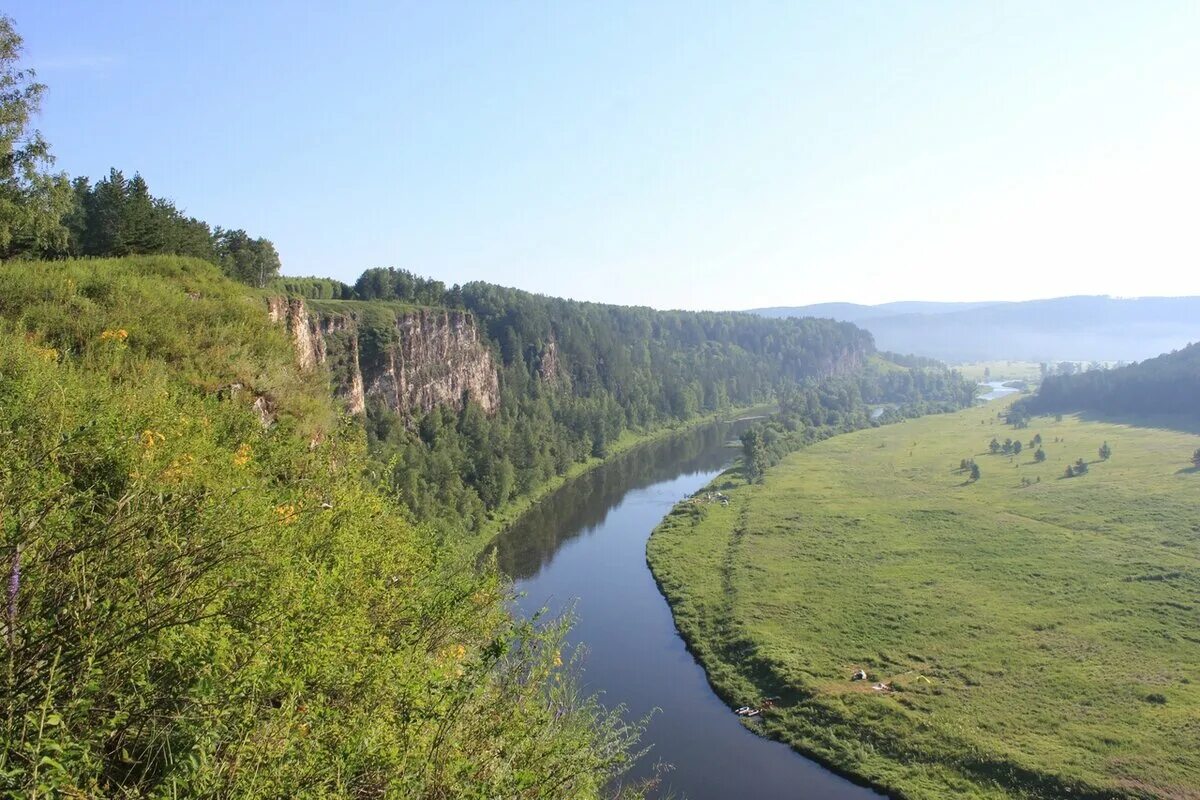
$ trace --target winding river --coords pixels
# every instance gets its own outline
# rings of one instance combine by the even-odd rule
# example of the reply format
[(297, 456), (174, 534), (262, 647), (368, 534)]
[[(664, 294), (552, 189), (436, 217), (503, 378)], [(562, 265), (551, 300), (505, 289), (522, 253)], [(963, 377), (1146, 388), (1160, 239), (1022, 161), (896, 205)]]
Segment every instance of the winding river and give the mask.
[(530, 615), (544, 607), (553, 612), (572, 608), (578, 618), (570, 639), (585, 646), (583, 681), (588, 692), (599, 693), (606, 707), (626, 706), (628, 718), (640, 718), (657, 708), (642, 743), (653, 747), (628, 777), (636, 779), (660, 772), (663, 790), (694, 800), (733, 798), (864, 798), (881, 796), (847, 781), (780, 744), (755, 736), (713, 692), (702, 670), (675, 629), (671, 613), (646, 564), (645, 545), (652, 530), (679, 499), (705, 486), (737, 456), (737, 450), (728, 446), (745, 422), (713, 424), (637, 448), (569, 483), (535, 507), (495, 543), (500, 568), (517, 582), (520, 612)]

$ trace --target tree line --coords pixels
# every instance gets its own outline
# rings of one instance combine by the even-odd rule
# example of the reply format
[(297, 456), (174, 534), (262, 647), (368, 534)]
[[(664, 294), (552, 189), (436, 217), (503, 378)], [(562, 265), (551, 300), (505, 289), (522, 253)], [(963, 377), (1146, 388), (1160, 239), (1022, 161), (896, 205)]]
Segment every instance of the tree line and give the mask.
[(1013, 413), (1020, 415), (1055, 413), (1084, 410), (1108, 414), (1178, 414), (1193, 418), (1200, 417), (1200, 404), (1195, 399), (1200, 396), (1200, 344), (1192, 344), (1182, 349), (1137, 363), (1113, 369), (1078, 372), (1068, 375), (1049, 375), (1045, 377), (1037, 393), (1014, 404)]
[[(728, 409), (769, 402), (787, 387), (807, 380), (815, 385), (836, 375), (859, 372), (874, 350), (870, 334), (850, 324), (824, 320), (772, 320), (740, 313), (667, 311), (564, 300), (480, 282), (452, 287), (399, 270), (370, 270), (342, 295), (358, 299), (460, 308), (470, 312), (496, 357), (501, 379), (500, 411), (488, 417), (477, 404), (467, 403), (462, 409), (436, 408), (417, 420), (403, 420), (380, 403), (368, 402), (367, 426), (379, 470), (396, 495), (426, 520), (451, 512), (479, 527), (491, 512), (589, 457), (604, 457), (624, 434), (681, 422)], [(379, 340), (388, 334), (360, 330), (371, 316), (358, 314), (359, 336)], [(308, 292), (329, 292), (332, 287), (307, 279), (299, 284)]]
[(69, 178), (66, 173), (53, 171), (54, 158), (44, 137), (32, 126), (46, 89), (32, 70), (20, 67), (21, 40), (10, 18), (0, 16), (0, 260), (49, 260), (83, 256), (102, 257), (162, 254), (192, 256), (217, 264), (232, 278), (261, 287), (280, 273), (280, 257), (269, 239), (251, 236), (245, 230), (216, 227), (183, 212), (170, 200), (152, 196), (145, 180), (136, 172), (131, 179), (115, 168), (94, 183), (88, 177)]

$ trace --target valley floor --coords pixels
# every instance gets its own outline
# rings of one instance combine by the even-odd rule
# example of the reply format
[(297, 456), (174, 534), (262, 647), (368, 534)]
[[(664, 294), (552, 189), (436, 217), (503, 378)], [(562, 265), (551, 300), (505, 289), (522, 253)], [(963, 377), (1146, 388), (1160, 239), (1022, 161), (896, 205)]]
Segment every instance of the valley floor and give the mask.
[[(762, 720), (763, 732), (864, 781), (905, 797), (1200, 797), (1200, 474), (1189, 462), (1200, 437), (1174, 430), (1042, 417), (1017, 431), (997, 417), (1002, 403), (839, 436), (794, 454), (768, 472), (764, 484), (746, 485), (735, 470), (713, 483), (731, 502), (681, 503), (648, 543), (648, 559), (689, 645), (702, 661), (716, 690), (734, 707), (775, 695), (782, 699)], [(1029, 439), (1039, 433), (1048, 459), (1036, 464), (1029, 448), (1017, 456), (989, 454), (991, 437)], [(1092, 463), (1085, 476), (1062, 477), (1078, 457)], [(976, 483), (960, 467), (961, 459), (974, 459), (983, 473)], [(1096, 455), (1104, 441), (1113, 449), (1107, 462)], [(849, 680), (860, 667), (869, 679)]]

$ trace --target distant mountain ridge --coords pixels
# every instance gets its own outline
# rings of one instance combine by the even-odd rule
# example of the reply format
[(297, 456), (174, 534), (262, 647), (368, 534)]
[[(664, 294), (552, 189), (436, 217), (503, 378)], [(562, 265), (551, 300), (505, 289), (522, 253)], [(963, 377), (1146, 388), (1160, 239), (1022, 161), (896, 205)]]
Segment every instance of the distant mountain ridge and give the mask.
[(814, 304), (797, 307), (771, 307), (751, 310), (750, 312), (773, 318), (797, 316), (829, 317), (842, 321), (856, 322), (885, 317), (912, 314), (938, 314), (962, 311), (1006, 303), (988, 301), (974, 302), (896, 301), (877, 305), (868, 305), (845, 302), (834, 302)]
[(1200, 297), (1165, 297), (1115, 298), (1107, 296), (1074, 296), (1031, 301), (959, 303), (907, 301), (870, 306), (847, 303), (826, 303), (803, 306), (755, 309), (751, 311), (768, 317), (819, 316), (860, 324), (873, 334), (879, 349), (929, 356), (953, 362), (1005, 359), (1040, 361), (1079, 360), (1139, 360), (1177, 349), (1200, 339)]

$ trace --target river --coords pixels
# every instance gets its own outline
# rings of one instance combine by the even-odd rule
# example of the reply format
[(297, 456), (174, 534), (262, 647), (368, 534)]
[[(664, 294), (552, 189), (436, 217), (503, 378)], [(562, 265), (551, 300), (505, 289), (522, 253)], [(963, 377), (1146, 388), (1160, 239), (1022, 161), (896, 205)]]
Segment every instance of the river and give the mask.
[(735, 798), (864, 798), (881, 796), (845, 780), (781, 744), (754, 735), (712, 691), (700, 666), (688, 652), (646, 563), (645, 546), (650, 533), (677, 501), (706, 485), (736, 457), (738, 450), (726, 445), (746, 423), (717, 423), (637, 448), (578, 478), (537, 505), (495, 543), (500, 566), (524, 595), (517, 601), (521, 612), (529, 616), (544, 607), (557, 612), (571, 607), (578, 618), (570, 639), (586, 648), (582, 679), (589, 693), (599, 693), (606, 707), (626, 706), (628, 719), (640, 718), (657, 708), (642, 743), (653, 748), (628, 777), (636, 779), (654, 774), (657, 764), (666, 764), (661, 791), (696, 800)]
[(1005, 385), (1007, 381), (989, 381), (979, 383), (981, 393), (976, 398), (981, 401), (990, 401), (1000, 399), (1019, 392), (1019, 388), (1010, 387)]

